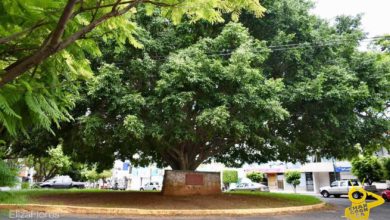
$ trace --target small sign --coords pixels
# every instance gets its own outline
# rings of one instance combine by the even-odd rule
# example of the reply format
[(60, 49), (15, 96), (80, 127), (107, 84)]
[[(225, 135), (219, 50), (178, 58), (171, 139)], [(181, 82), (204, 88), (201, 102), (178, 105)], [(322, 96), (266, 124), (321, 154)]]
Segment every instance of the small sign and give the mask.
[(188, 185), (204, 185), (203, 180), (203, 175), (197, 174), (186, 174), (185, 179), (185, 184)]
[(130, 170), (129, 169), (130, 164), (126, 162), (122, 164), (124, 165), (123, 166), (122, 170), (126, 171)]
[(337, 172), (350, 172), (351, 171), (351, 167), (336, 167), (335, 170)]

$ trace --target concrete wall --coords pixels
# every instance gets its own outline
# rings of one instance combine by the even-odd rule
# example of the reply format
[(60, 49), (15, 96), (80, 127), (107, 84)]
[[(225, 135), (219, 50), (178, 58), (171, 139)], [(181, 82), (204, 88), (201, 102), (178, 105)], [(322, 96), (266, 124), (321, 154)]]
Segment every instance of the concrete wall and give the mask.
[(165, 172), (162, 191), (163, 195), (172, 195), (176, 196), (185, 195), (204, 195), (221, 194), (220, 172), (204, 172), (188, 171), (184, 171), (166, 170)]

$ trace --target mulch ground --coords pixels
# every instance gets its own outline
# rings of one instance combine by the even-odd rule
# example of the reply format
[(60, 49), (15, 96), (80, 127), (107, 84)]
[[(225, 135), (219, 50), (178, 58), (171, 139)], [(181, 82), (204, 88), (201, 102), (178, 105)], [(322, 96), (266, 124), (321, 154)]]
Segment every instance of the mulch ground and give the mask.
[(72, 193), (41, 195), (32, 197), (30, 201), (34, 203), (61, 205), (83, 206), (106, 207), (130, 208), (147, 209), (228, 209), (239, 209), (262, 208), (269, 208), (291, 206), (300, 205), (283, 199), (262, 197), (261, 196), (226, 194), (207, 196), (164, 196), (160, 193), (138, 192), (114, 192), (104, 191), (106, 192), (90, 193)]

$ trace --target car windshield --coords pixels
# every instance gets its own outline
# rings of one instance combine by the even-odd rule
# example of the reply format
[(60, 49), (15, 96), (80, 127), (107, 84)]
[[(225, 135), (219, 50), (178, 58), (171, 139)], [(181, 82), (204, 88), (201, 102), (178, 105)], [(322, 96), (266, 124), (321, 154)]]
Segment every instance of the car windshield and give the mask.
[(355, 180), (351, 180), (353, 181), (348, 181), (348, 185), (351, 186), (359, 186), (359, 183)]

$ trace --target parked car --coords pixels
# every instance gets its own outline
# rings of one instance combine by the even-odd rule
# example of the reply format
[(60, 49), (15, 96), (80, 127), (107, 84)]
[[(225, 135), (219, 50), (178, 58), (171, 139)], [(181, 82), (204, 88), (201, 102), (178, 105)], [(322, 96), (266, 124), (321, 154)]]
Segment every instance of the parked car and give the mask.
[(68, 176), (58, 176), (53, 178), (39, 184), (40, 187), (43, 188), (81, 188), (85, 188), (85, 183), (83, 182), (75, 182)]
[(157, 190), (161, 190), (161, 185), (157, 182), (151, 182), (147, 183), (143, 186), (140, 187), (140, 191), (148, 190), (152, 190), (156, 191)]
[(269, 192), (269, 187), (259, 183), (253, 183), (253, 182), (251, 183), (241, 183), (235, 186), (233, 186), (227, 191), (260, 191)]
[[(360, 183), (356, 180), (339, 180), (341, 181), (336, 181), (332, 182), (330, 186), (322, 187), (320, 189), (320, 193), (321, 193), (323, 197), (328, 197), (332, 195), (337, 198), (341, 196), (342, 195), (348, 195), (349, 190), (353, 187), (362, 187)], [(377, 193), (377, 189), (376, 189), (375, 185), (367, 186), (362, 186), (365, 190), (370, 192)]]
[(388, 188), (382, 192), (381, 195), (382, 197), (385, 201), (390, 202), (390, 188)]

